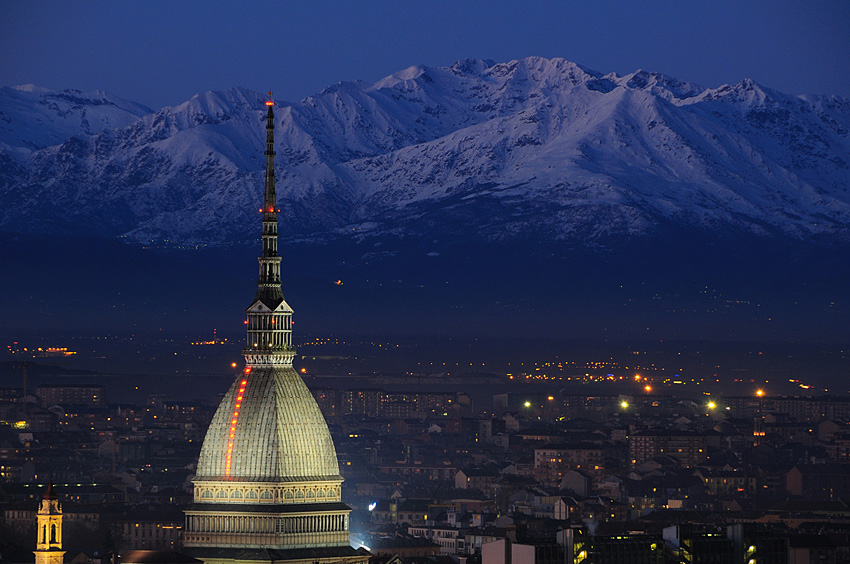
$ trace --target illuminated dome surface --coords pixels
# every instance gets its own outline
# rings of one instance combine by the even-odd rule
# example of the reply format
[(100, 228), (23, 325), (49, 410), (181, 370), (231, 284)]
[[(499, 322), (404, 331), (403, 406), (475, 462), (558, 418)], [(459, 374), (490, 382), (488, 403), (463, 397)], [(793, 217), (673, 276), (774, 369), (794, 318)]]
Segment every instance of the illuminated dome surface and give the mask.
[(198, 463), (197, 480), (258, 481), (314, 481), (340, 479), (338, 464), (332, 439), (323, 416), (307, 386), (291, 366), (255, 367), (247, 374), (237, 379), (220, 404), (206, 435)]

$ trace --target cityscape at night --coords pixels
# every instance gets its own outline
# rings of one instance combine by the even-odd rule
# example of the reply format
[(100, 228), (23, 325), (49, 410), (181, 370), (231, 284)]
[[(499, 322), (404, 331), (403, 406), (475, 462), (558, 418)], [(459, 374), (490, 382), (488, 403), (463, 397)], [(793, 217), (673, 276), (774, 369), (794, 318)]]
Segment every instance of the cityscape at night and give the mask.
[(52, 1), (0, 5), (0, 383), (0, 564), (850, 564), (850, 52), (850, 6), (843, 2), (558, 2), (312, 3), (68, 3)]

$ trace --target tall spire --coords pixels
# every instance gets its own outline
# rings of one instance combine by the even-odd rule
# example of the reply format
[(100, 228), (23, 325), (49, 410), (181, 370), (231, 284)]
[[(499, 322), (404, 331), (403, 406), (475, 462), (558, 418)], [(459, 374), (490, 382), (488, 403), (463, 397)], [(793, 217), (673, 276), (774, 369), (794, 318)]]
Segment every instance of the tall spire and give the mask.
[(273, 109), (274, 103), (271, 99), (271, 92), (269, 92), (270, 99), (266, 103), (267, 107), (266, 130), (266, 148), (265, 152), (266, 162), (263, 208), (260, 210), (262, 215), (262, 255), (259, 259), (260, 268), (256, 300), (262, 301), (269, 309), (274, 310), (283, 299), (281, 288), (280, 271), (280, 258), (277, 251), (277, 217), (274, 164), (274, 118)]
[(292, 345), (292, 311), (281, 293), (274, 177), (274, 127), (273, 102), (269, 98), (266, 123), (266, 170), (262, 217), (262, 254), (259, 258), (260, 273), (256, 298), (246, 311), (247, 342), (244, 352), (246, 365), (223, 398), (211, 422), (203, 443), (194, 480), (194, 502), (185, 512), (184, 549), (203, 562), (239, 562), (245, 564), (367, 564), (369, 556), (351, 548), (349, 534), (349, 507), (340, 501), (342, 480), (332, 437), (314, 397), (292, 365), (295, 351)]
[(247, 345), (244, 351), (248, 367), (263, 365), (291, 365), (294, 354), (291, 338), (291, 318), (292, 310), (284, 300), (281, 288), (281, 258), (278, 254), (278, 230), (275, 185), (274, 158), (274, 119), (272, 93), (269, 91), (269, 99), (266, 103), (267, 108), (266, 123), (266, 163), (263, 207), (259, 210), (262, 217), (262, 255), (258, 257), (259, 265), (258, 286), (254, 302), (247, 310)]
[[(264, 201), (264, 221), (268, 218), (276, 220), (276, 216), (275, 212), (276, 208), (275, 182), (274, 167), (274, 122), (272, 92), (269, 90), (269, 99), (266, 103), (267, 108), (266, 141), (266, 149), (265, 153), (266, 159), (265, 186)], [(265, 214), (274, 214), (273, 217), (267, 216)]]

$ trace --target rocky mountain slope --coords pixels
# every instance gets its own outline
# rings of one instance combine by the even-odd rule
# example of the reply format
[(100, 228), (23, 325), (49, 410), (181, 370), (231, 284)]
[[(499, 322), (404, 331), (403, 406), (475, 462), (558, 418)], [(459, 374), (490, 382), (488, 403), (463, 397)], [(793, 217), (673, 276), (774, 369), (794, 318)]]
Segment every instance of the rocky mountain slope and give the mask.
[[(708, 233), (747, 233), (762, 237), (850, 241), (850, 100), (841, 97), (790, 96), (749, 81), (710, 89), (648, 71), (603, 75), (562, 59), (531, 58), (503, 63), (468, 59), (445, 68), (411, 67), (374, 83), (342, 82), (297, 103), (277, 102), (277, 165), (282, 235), (295, 239), (364, 238), (391, 235), (434, 241), (499, 241), (531, 238), (600, 245), (615, 238), (648, 236), (671, 225)], [(264, 98), (244, 88), (199, 94), (182, 104), (156, 111), (100, 93), (46, 92), (31, 87), (0, 90), (0, 231), (122, 236), (141, 242), (227, 244), (256, 239), (256, 210), (262, 191)]]

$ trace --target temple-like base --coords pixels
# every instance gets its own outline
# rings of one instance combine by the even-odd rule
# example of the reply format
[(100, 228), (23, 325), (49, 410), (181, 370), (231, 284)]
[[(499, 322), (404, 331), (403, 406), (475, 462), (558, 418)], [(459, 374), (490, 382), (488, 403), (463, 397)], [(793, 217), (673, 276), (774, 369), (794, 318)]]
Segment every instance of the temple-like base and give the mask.
[(185, 548), (181, 551), (208, 564), (327, 564), (333, 563), (342, 564), (367, 564), (371, 554), (364, 550), (357, 550), (349, 546), (284, 549), (216, 548)]

